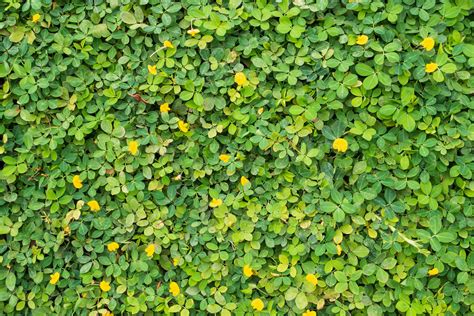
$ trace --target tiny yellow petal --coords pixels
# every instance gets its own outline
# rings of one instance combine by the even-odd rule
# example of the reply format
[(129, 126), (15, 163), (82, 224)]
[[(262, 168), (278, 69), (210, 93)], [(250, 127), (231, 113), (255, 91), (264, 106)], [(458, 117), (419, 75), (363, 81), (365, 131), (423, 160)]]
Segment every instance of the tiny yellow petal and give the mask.
[(35, 23), (36, 23), (40, 20), (41, 16), (41, 15), (37, 13), (38, 14), (34, 14), (32, 17), (32, 22)]
[(160, 105), (160, 112), (162, 113), (166, 113), (170, 111), (170, 108), (168, 103), (164, 103)]
[(426, 73), (431, 73), (437, 70), (438, 69), (438, 65), (435, 63), (430, 63), (425, 65), (425, 69)]
[(366, 35), (359, 35), (357, 38), (356, 43), (359, 45), (365, 45), (368, 41), (368, 36)]
[(426, 49), (428, 51), (432, 50), (434, 48), (435, 42), (433, 38), (429, 37), (426, 37), (428, 38), (424, 38), (421, 42), (420, 45)]
[(119, 244), (115, 242), (112, 242), (108, 244), (107, 247), (108, 251), (113, 252), (119, 248)]
[(75, 175), (73, 178), (73, 186), (78, 189), (82, 188), (83, 185), (79, 175)]
[(317, 316), (317, 315), (316, 311), (307, 310), (307, 311), (302, 314), (302, 316)]
[(434, 276), (438, 274), (439, 274), (439, 270), (436, 268), (434, 268), (428, 271), (428, 273), (429, 276)]
[(133, 155), (136, 155), (138, 151), (139, 143), (136, 141), (130, 141), (128, 144), (128, 148), (129, 152)]
[(210, 207), (214, 208), (219, 206), (222, 205), (222, 201), (221, 199), (217, 199), (213, 198), (209, 204)]
[(250, 181), (244, 176), (242, 176), (240, 180), (241, 185), (244, 186), (250, 183)]
[(246, 277), (250, 277), (254, 274), (252, 268), (251, 269), (250, 265), (244, 265), (243, 269), (243, 273)]
[(195, 29), (193, 28), (187, 31), (187, 33), (191, 35), (193, 37), (201, 32), (200, 31), (199, 29)]
[(342, 138), (338, 138), (333, 141), (333, 149), (339, 152), (346, 152), (348, 148), (348, 142), (344, 139)]
[(111, 291), (110, 290), (111, 288), (109, 282), (105, 281), (101, 281), (99, 285), (101, 290), (105, 292)]
[(189, 124), (184, 122), (185, 121), (179, 120), (178, 123), (178, 127), (181, 131), (185, 133), (189, 131)]
[(179, 264), (180, 259), (177, 257), (178, 258), (173, 258), (173, 265), (176, 266)]
[(163, 47), (170, 48), (174, 48), (173, 44), (169, 41), (167, 40), (165, 40), (163, 45), (165, 46)]
[(98, 202), (96, 200), (92, 200), (87, 203), (87, 204), (93, 212), (94, 211), (98, 211), (100, 210), (100, 206)]
[(150, 74), (155, 75), (157, 74), (157, 66), (155, 65), (151, 66), (153, 65), (148, 65), (148, 70)]
[(145, 250), (146, 254), (148, 257), (152, 257), (154, 255), (155, 251), (155, 245), (153, 244), (151, 244), (147, 246)]
[(342, 254), (342, 248), (339, 244), (336, 246), (337, 254), (340, 255)]
[(318, 283), (318, 281), (317, 277), (313, 274), (307, 274), (305, 279), (310, 283), (314, 285), (315, 287)]
[(55, 285), (58, 281), (60, 277), (60, 273), (58, 272), (56, 272), (50, 275), (50, 284)]
[(239, 72), (237, 73), (236, 73), (234, 78), (235, 84), (236, 82), (238, 86), (243, 86), (248, 84), (247, 78), (243, 72)]
[(170, 281), (169, 289), (171, 294), (176, 297), (176, 296), (180, 294), (180, 290), (179, 286), (176, 282), (172, 281), (171, 283)]
[(262, 107), (263, 108), (259, 108), (257, 112), (260, 116), (264, 111), (264, 108)]
[(230, 155), (225, 154), (221, 154), (219, 157), (219, 159), (225, 163), (228, 163), (229, 162), (231, 157), (230, 156)]
[(253, 300), (252, 299), (251, 305), (254, 310), (258, 311), (262, 311), (264, 307), (264, 304), (262, 300), (258, 298)]

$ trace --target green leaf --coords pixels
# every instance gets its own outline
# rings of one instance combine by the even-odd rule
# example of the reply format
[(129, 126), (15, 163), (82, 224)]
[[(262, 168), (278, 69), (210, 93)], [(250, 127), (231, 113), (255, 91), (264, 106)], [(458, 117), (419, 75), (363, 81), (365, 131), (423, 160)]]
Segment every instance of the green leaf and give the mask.
[(282, 18), (281, 16), (279, 23), (276, 28), (276, 31), (282, 34), (286, 34), (286, 33), (290, 32), (291, 28), (292, 28), (292, 24), (289, 18), (285, 16), (283, 16)]
[(5, 284), (6, 288), (10, 291), (13, 291), (15, 289), (16, 281), (16, 275), (14, 273), (10, 272), (8, 272), (7, 275), (5, 282)]
[(123, 11), (121, 15), (122, 19), (123, 22), (127, 24), (137, 24), (137, 21), (134, 15), (131, 13), (127, 11)]
[(369, 252), (369, 249), (366, 247), (362, 245), (360, 245), (351, 250), (356, 256), (362, 258), (368, 256)]
[(356, 73), (362, 76), (369, 76), (373, 74), (374, 74), (374, 70), (369, 65), (361, 63), (360, 63), (355, 66)]
[(368, 90), (374, 89), (377, 86), (378, 82), (378, 78), (376, 74), (375, 73), (365, 78), (363, 82), (363, 87)]
[(305, 293), (301, 292), (296, 296), (295, 303), (298, 309), (302, 310), (307, 307), (308, 303), (307, 297), (306, 297)]

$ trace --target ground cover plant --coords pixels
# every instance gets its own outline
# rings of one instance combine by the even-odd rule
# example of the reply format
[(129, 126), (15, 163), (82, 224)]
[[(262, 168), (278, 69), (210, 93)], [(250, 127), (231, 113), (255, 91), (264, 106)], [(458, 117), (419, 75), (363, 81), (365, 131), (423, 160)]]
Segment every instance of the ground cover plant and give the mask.
[(161, 315), (166, 314), (191, 315), (469, 315), (474, 313), (473, 197), (474, 83), (471, 75), (474, 64), (473, 0), (217, 0), (86, 0), (1, 0), (0, 13), (0, 315)]

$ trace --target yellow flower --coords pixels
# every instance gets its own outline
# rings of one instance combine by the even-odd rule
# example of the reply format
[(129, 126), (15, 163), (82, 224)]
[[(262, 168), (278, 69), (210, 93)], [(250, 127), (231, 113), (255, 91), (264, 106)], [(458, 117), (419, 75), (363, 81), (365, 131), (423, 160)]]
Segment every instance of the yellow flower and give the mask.
[(153, 244), (151, 244), (147, 246), (145, 250), (146, 254), (148, 257), (152, 257), (155, 252), (155, 245)]
[(73, 186), (78, 189), (82, 188), (83, 185), (79, 175), (75, 175), (73, 178), (72, 183), (73, 181)]
[(60, 277), (60, 273), (58, 272), (56, 272), (50, 275), (50, 284), (55, 285), (58, 281)]
[(332, 146), (334, 150), (341, 152), (346, 152), (348, 148), (348, 143), (345, 139), (341, 138), (336, 138), (333, 142), (333, 146)]
[(153, 65), (148, 65), (148, 70), (150, 74), (155, 75), (157, 74), (157, 66), (155, 65), (151, 66)]
[(357, 38), (356, 43), (359, 45), (365, 45), (368, 41), (368, 36), (366, 35), (361, 35), (357, 36)]
[(310, 283), (314, 285), (315, 287), (318, 283), (318, 281), (317, 277), (313, 274), (307, 274), (305, 279)]
[(201, 32), (199, 31), (201, 30), (192, 28), (186, 32), (191, 35), (193, 37)]
[(174, 48), (173, 44), (168, 40), (166, 40), (165, 42), (164, 40), (163, 46), (167, 48)]
[(250, 183), (250, 181), (244, 176), (242, 176), (240, 180), (241, 185), (244, 186)]
[(437, 70), (438, 69), (438, 65), (435, 63), (430, 63), (425, 65), (425, 69), (426, 73), (431, 73)]
[(136, 155), (138, 151), (138, 147), (139, 145), (137, 141), (130, 141), (128, 144), (128, 148), (129, 152), (133, 155)]
[(101, 290), (105, 292), (108, 292), (111, 288), (109, 282), (105, 281), (101, 281), (99, 285)]
[(185, 133), (189, 131), (189, 124), (184, 122), (185, 121), (179, 120), (178, 123), (178, 127), (181, 131)]
[(214, 208), (219, 206), (222, 205), (222, 201), (221, 199), (217, 199), (213, 198), (209, 204), (210, 207)]
[(302, 316), (317, 316), (317, 315), (316, 311), (307, 310), (307, 311), (302, 314)]
[(439, 270), (436, 268), (434, 268), (428, 271), (428, 273), (429, 276), (434, 276), (438, 274), (439, 274)]
[(105, 316), (113, 316), (113, 313), (112, 313), (108, 310), (105, 311), (101, 313), (103, 314), (100, 315)]
[(264, 108), (262, 107), (263, 108), (259, 108), (257, 112), (260, 116), (264, 111)]
[(160, 112), (162, 113), (166, 113), (170, 111), (170, 108), (168, 103), (164, 103), (160, 105)]
[(172, 281), (171, 283), (170, 281), (169, 289), (172, 295), (176, 297), (176, 296), (180, 294), (180, 290), (179, 286), (176, 282)]
[(247, 78), (243, 72), (239, 72), (237, 73), (236, 73), (234, 78), (235, 84), (236, 82), (238, 86), (243, 86), (248, 84)]
[(252, 299), (251, 305), (254, 310), (258, 311), (262, 311), (264, 307), (264, 304), (262, 300), (258, 298), (253, 300)]
[(338, 244), (336, 247), (337, 250), (337, 254), (340, 255), (341, 255), (342, 251), (342, 247)]
[(228, 163), (230, 159), (230, 155), (225, 154), (221, 154), (219, 157), (219, 159), (225, 163)]
[(98, 211), (100, 210), (100, 206), (98, 202), (96, 200), (92, 200), (87, 203), (87, 204), (93, 212), (94, 211)]
[(247, 277), (251, 277), (254, 273), (251, 267), (249, 266), (251, 265), (246, 264), (245, 266), (244, 264), (243, 270), (243, 274)]
[(426, 37), (428, 38), (424, 38), (421, 42), (420, 45), (426, 49), (428, 51), (432, 50), (434, 48), (435, 42), (433, 38), (431, 37)]
[(108, 251), (113, 252), (119, 248), (119, 244), (116, 242), (112, 242), (108, 244), (107, 247)]
[(175, 257), (177, 258), (173, 258), (173, 265), (176, 266), (179, 264), (179, 259), (180, 261), (179, 257)]
[(41, 16), (41, 15), (37, 13), (38, 14), (34, 14), (32, 17), (32, 22), (35, 23), (36, 23), (40, 20)]

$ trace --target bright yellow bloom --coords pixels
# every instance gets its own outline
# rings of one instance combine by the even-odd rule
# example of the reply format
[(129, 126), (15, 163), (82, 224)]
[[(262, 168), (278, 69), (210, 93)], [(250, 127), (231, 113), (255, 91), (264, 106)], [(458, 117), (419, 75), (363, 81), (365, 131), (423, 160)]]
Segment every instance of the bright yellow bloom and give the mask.
[(251, 265), (246, 264), (245, 266), (244, 264), (243, 270), (243, 274), (247, 277), (251, 277), (254, 273), (251, 267), (249, 266)]
[(345, 139), (341, 138), (336, 138), (333, 142), (333, 149), (339, 152), (343, 152), (343, 153), (347, 151), (348, 147), (348, 143)]
[(225, 154), (221, 154), (219, 157), (219, 159), (225, 163), (228, 163), (230, 159), (230, 155)]
[(32, 22), (35, 23), (36, 23), (40, 20), (41, 16), (41, 15), (37, 13), (38, 14), (34, 14), (32, 17)]
[(356, 43), (359, 45), (365, 45), (368, 41), (368, 36), (366, 35), (361, 35), (357, 36), (357, 38)]
[(157, 66), (155, 65), (151, 66), (153, 65), (148, 65), (148, 70), (150, 74), (155, 75), (157, 74)]
[(185, 121), (179, 120), (178, 123), (178, 127), (181, 131), (185, 133), (189, 131), (189, 124), (184, 122)]
[(318, 280), (316, 276), (313, 274), (307, 274), (305, 278), (306, 280), (307, 281), (315, 286), (318, 284)]
[(244, 186), (250, 183), (250, 181), (244, 176), (242, 176), (240, 180), (241, 185)]
[(434, 276), (438, 274), (439, 274), (439, 270), (436, 268), (434, 268), (428, 271), (428, 273), (429, 276)]
[(317, 316), (317, 315), (316, 311), (307, 310), (307, 311), (302, 314), (302, 316)]
[(101, 315), (104, 316), (113, 316), (113, 312), (112, 314), (109, 310), (106, 310), (104, 313), (103, 311)]
[(177, 258), (173, 258), (173, 265), (176, 266), (179, 264), (179, 259), (180, 261), (179, 257), (175, 257)]
[(257, 112), (260, 116), (264, 111), (264, 108), (262, 107), (263, 108), (259, 108)]
[(252, 299), (251, 305), (254, 310), (258, 311), (262, 311), (264, 307), (264, 304), (262, 300), (258, 298), (253, 300)]
[(425, 69), (426, 73), (431, 73), (437, 70), (438, 69), (438, 65), (435, 63), (430, 63), (425, 65)]
[(111, 288), (109, 282), (105, 281), (101, 281), (99, 285), (101, 290), (105, 292), (108, 292)]
[(180, 294), (180, 290), (179, 286), (176, 282), (172, 281), (171, 283), (170, 281), (169, 289), (171, 294), (176, 297), (176, 296)]
[(119, 244), (116, 242), (112, 242), (108, 244), (107, 247), (108, 251), (113, 252), (117, 250), (119, 248)]
[(129, 152), (133, 155), (136, 155), (138, 151), (138, 149), (139, 143), (136, 141), (130, 141), (128, 144), (128, 148)]
[(222, 201), (221, 199), (217, 199), (213, 198), (209, 204), (210, 207), (214, 208), (219, 206), (222, 205)]
[(146, 254), (148, 257), (152, 257), (154, 255), (155, 251), (155, 245), (153, 244), (151, 244), (147, 246), (145, 250)]
[(164, 103), (160, 105), (160, 112), (162, 113), (166, 113), (170, 111), (170, 108), (168, 103)]
[(336, 246), (337, 252), (337, 254), (340, 255), (342, 254), (342, 248), (339, 244)]
[(93, 212), (94, 211), (98, 211), (100, 210), (100, 206), (98, 202), (96, 200), (92, 200), (87, 203), (87, 204)]
[(168, 40), (166, 40), (165, 42), (164, 40), (163, 46), (167, 48), (174, 48), (173, 44)]
[(435, 42), (433, 38), (431, 37), (426, 37), (428, 38), (424, 38), (421, 42), (420, 45), (426, 49), (428, 51), (432, 50), (434, 48)]
[(193, 28), (187, 31), (187, 33), (191, 35), (193, 37), (201, 32), (200, 31), (199, 29), (195, 29)]
[(83, 188), (82, 187), (83, 185), (79, 175), (75, 175), (73, 178), (72, 183), (73, 181), (73, 186), (77, 189)]
[(58, 272), (56, 272), (50, 275), (50, 284), (55, 285), (58, 281), (60, 277), (60, 273)]
[(243, 72), (239, 72), (235, 74), (234, 78), (235, 84), (236, 82), (238, 86), (243, 86), (248, 84), (247, 78)]

